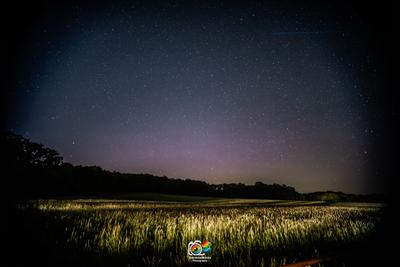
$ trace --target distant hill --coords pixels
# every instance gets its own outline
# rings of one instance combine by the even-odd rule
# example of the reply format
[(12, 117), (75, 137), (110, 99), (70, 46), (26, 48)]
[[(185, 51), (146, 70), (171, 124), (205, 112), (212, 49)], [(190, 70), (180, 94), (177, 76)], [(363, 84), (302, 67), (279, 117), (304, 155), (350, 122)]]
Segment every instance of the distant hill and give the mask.
[(360, 195), (352, 194), (347, 194), (342, 192), (326, 191), (325, 192), (321, 192), (307, 193), (303, 194), (305, 200), (316, 201), (323, 201), (332, 203), (339, 202), (361, 202), (380, 203), (385, 202), (385, 198), (383, 194)]

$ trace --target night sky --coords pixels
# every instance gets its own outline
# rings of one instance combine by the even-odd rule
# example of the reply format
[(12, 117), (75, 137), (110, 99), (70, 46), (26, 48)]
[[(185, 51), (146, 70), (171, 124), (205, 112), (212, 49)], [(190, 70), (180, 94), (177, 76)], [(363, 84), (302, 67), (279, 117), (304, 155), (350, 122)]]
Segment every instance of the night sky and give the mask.
[(109, 170), (203, 180), (212, 183), (240, 182), (250, 184), (258, 181), (291, 185), (301, 192), (336, 190), (353, 193), (381, 192), (380, 171), (375, 165), (375, 143), (381, 134), (377, 122), (380, 116), (375, 112), (376, 92), (380, 86), (379, 53), (368, 42), (374, 38), (365, 19), (350, 6), (325, 3), (301, 6), (275, 3), (247, 6), (231, 6), (208, 4), (179, 5), (161, 4), (157, 6), (124, 3), (93, 6), (86, 4), (44, 5), (23, 36), (12, 73), (12, 89), (8, 95), (12, 104), (6, 125), (6, 129), (55, 149), (64, 157), (64, 161), (79, 165), (96, 165)]

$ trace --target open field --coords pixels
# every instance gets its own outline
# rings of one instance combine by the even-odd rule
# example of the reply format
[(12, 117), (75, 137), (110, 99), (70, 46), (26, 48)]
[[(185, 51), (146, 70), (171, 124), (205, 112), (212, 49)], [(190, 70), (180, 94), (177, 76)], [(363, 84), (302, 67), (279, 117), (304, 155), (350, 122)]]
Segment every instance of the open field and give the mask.
[[(188, 243), (195, 240), (209, 240), (212, 244), (211, 260), (207, 264), (213, 266), (277, 266), (310, 259), (329, 257), (333, 258), (367, 240), (374, 232), (381, 219), (381, 208), (377, 205), (342, 205), (332, 206), (319, 202), (236, 199), (207, 199), (179, 202), (170, 197), (169, 201), (90, 199), (62, 200), (35, 200), (20, 205), (19, 211), (21, 220), (25, 222), (33, 240), (37, 240), (43, 253), (42, 258), (50, 257), (49, 265), (83, 266), (182, 266), (200, 264), (189, 262), (187, 250)], [(336, 259), (335, 264), (341, 264)]]

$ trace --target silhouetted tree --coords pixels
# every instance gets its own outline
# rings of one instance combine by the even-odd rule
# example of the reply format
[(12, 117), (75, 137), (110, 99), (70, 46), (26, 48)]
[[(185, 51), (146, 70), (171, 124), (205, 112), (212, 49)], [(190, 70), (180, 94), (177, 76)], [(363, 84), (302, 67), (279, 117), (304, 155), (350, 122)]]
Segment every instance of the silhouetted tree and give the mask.
[(2, 157), (5, 161), (7, 168), (14, 167), (26, 167), (35, 166), (48, 167), (61, 166), (63, 158), (54, 150), (43, 146), (42, 144), (31, 142), (27, 139), (19, 135), (11, 133), (1, 133), (1, 139)]

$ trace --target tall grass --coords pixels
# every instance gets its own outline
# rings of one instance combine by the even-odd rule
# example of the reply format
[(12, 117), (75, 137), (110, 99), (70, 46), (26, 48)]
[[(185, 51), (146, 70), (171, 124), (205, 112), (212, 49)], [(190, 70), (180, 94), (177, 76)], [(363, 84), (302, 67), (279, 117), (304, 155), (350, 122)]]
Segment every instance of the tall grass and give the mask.
[(52, 236), (61, 247), (79, 253), (94, 255), (100, 257), (112, 257), (120, 260), (125, 266), (182, 266), (188, 264), (187, 245), (190, 241), (207, 239), (213, 243), (210, 265), (221, 266), (276, 266), (300, 260), (324, 256), (349, 245), (361, 241), (371, 233), (379, 221), (379, 208), (365, 207), (304, 206), (296, 207), (231, 206), (225, 203), (218, 205), (214, 204), (194, 205), (171, 203), (123, 202), (98, 202), (94, 204), (90, 202), (45, 202), (37, 202), (35, 207), (39, 219), (46, 222), (45, 227), (47, 232), (53, 232)]

